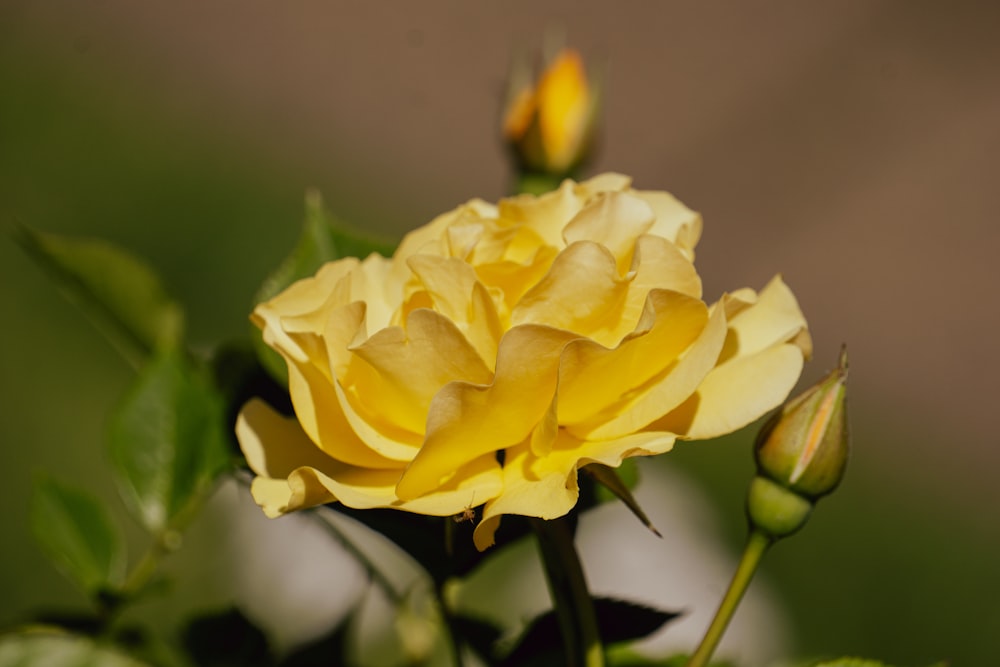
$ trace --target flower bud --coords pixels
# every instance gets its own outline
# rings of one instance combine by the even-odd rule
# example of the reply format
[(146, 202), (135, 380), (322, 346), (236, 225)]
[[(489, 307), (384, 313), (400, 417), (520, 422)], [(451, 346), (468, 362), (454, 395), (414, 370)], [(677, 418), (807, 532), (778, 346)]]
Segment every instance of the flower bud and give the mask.
[(536, 84), (529, 67), (521, 63), (516, 64), (511, 73), (503, 120), (503, 136), (511, 147), (519, 168), (523, 172), (549, 175), (560, 179), (570, 175), (585, 159), (591, 147), (598, 107), (595, 86), (588, 78), (581, 56), (575, 50), (562, 49), (548, 65)]
[(752, 481), (747, 501), (747, 514), (753, 527), (773, 539), (785, 537), (799, 530), (808, 519), (815, 501), (834, 490), (843, 476), (847, 460), (849, 441), (846, 407), (847, 356), (845, 348), (841, 354), (839, 366), (825, 378), (802, 394), (789, 402), (765, 424), (758, 437), (755, 449), (758, 474)]
[(808, 499), (814, 500), (833, 491), (842, 479), (847, 461), (849, 445), (846, 400), (847, 358), (846, 348), (842, 351), (839, 365), (828, 376), (796, 398), (790, 401), (764, 426), (758, 437), (755, 451), (759, 474)]

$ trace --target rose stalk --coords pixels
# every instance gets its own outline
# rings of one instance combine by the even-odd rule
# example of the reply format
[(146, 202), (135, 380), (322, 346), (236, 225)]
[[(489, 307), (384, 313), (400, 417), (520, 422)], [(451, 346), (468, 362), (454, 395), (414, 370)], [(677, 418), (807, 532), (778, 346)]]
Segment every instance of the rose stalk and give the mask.
[(709, 661), (765, 553), (773, 543), (798, 531), (807, 521), (816, 502), (836, 488), (844, 475), (849, 447), (846, 398), (847, 354), (844, 347), (837, 367), (828, 376), (788, 403), (767, 422), (759, 434), (755, 448), (758, 473), (751, 482), (747, 500), (747, 512), (750, 528), (748, 540), (734, 576), (715, 616), (700, 645), (687, 663), (687, 667), (704, 667)]

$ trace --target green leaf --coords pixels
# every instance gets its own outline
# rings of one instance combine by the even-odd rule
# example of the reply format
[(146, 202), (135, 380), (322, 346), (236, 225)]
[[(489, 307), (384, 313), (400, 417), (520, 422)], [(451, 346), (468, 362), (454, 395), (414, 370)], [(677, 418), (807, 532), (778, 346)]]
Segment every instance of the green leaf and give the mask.
[[(305, 208), (305, 218), (302, 232), (294, 250), (265, 281), (255, 296), (254, 303), (260, 303), (273, 297), (298, 280), (314, 275), (325, 263), (346, 257), (365, 257), (373, 252), (390, 257), (394, 248), (393, 244), (366, 237), (350, 229), (328, 212), (318, 191), (311, 190), (306, 193)], [(287, 384), (287, 371), (284, 360), (273, 350), (264, 344), (259, 333), (254, 331), (253, 339), (262, 364), (281, 384)]]
[[(594, 606), (600, 636), (605, 646), (644, 637), (656, 631), (666, 623), (680, 616), (680, 613), (663, 611), (621, 600), (606, 598), (594, 598)], [(516, 647), (500, 664), (504, 667), (564, 664), (562, 640), (557, 616), (551, 609), (534, 620), (523, 633)]]
[(185, 650), (192, 659), (192, 663), (201, 667), (270, 667), (276, 663), (264, 633), (249, 620), (235, 607), (220, 612), (192, 619), (184, 629), (182, 639)]
[(27, 630), (19, 632), (0, 635), (0, 667), (147, 667), (148, 663), (141, 662), (111, 647), (88, 638), (51, 630)]
[[(638, 479), (638, 471), (632, 459), (626, 459), (620, 470), (598, 463), (592, 463), (582, 468), (601, 484), (599, 488), (622, 500), (632, 513), (652, 532), (659, 537), (663, 537), (652, 523), (632, 494), (630, 489), (634, 487)], [(632, 463), (628, 467), (624, 466), (627, 463)]]
[(222, 403), (218, 394), (181, 354), (175, 351), (165, 350), (156, 356), (141, 373), (112, 418), (110, 438), (110, 457), (123, 498), (143, 524), (156, 534), (176, 526), (179, 518), (195, 501), (200, 499), (228, 464)]
[(67, 297), (79, 306), (83, 312), (133, 366), (138, 367), (155, 349), (177, 345), (183, 334), (183, 310), (165, 292), (158, 277), (148, 265), (123, 249), (101, 240), (74, 238), (36, 231), (19, 223), (14, 229), (14, 238), (32, 259), (55, 280)]
[(91, 596), (120, 584), (124, 575), (126, 563), (124, 543), (104, 507), (90, 494), (46, 478), (36, 480), (31, 507), (31, 526), (34, 536), (44, 551), (57, 567)]

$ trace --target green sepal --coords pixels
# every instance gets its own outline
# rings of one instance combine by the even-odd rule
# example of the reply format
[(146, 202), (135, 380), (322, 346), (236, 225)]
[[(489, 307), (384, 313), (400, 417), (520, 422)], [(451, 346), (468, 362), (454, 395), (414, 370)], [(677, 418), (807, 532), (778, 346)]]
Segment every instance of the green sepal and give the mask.
[[(294, 250), (266, 279), (254, 297), (254, 303), (260, 303), (273, 297), (298, 280), (314, 275), (325, 263), (347, 257), (363, 258), (373, 253), (389, 257), (395, 249), (392, 243), (364, 236), (349, 228), (328, 212), (318, 191), (309, 190), (305, 199), (305, 217), (301, 234)], [(261, 340), (260, 332), (255, 329), (252, 335), (257, 353), (263, 366), (283, 385), (287, 385), (287, 371), (284, 360)]]
[(110, 458), (123, 499), (143, 525), (155, 534), (174, 528), (181, 515), (192, 508), (194, 502), (204, 495), (228, 464), (222, 400), (210, 384), (182, 354), (165, 349), (145, 367), (112, 417), (110, 432)]
[(45, 553), (64, 574), (95, 599), (104, 591), (118, 587), (123, 580), (126, 566), (125, 546), (120, 533), (103, 505), (90, 494), (47, 478), (40, 478), (35, 482), (30, 515), (33, 535)]
[(22, 224), (15, 224), (13, 238), (25, 251), (59, 286), (69, 300), (75, 303), (126, 360), (137, 368), (157, 349), (177, 346), (183, 338), (184, 315), (180, 306), (168, 296), (159, 278), (150, 266), (127, 251), (103, 240), (70, 237), (36, 231)]
[(660, 538), (662, 534), (657, 530), (630, 491), (638, 483), (638, 470), (633, 459), (626, 459), (620, 468), (616, 469), (599, 463), (592, 463), (583, 467), (583, 471), (591, 475), (600, 485), (597, 489), (597, 501), (606, 501), (612, 497), (620, 499), (637, 518), (652, 532)]

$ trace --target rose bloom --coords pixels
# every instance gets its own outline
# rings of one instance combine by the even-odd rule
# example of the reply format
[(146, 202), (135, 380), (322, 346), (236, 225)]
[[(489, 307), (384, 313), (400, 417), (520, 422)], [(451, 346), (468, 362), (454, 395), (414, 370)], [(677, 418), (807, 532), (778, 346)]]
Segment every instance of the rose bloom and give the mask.
[(701, 300), (701, 281), (693, 265), (693, 251), (701, 231), (701, 218), (667, 193), (632, 190), (626, 176), (605, 174), (579, 184), (566, 180), (558, 190), (539, 197), (524, 195), (491, 204), (474, 199), (407, 235), (392, 258), (376, 256), (335, 260), (256, 308), (251, 319), (262, 329), (264, 341), (285, 358), (295, 418), (285, 418), (257, 399), (246, 404), (235, 429), (255, 478), (251, 493), (269, 516), (336, 501), (353, 508), (390, 508), (445, 517), (485, 503), (473, 540), (480, 550), (491, 545), (502, 514), (513, 514), (551, 519), (567, 514), (578, 500), (577, 469), (594, 462), (616, 467), (627, 457), (665, 453), (679, 439), (708, 439), (740, 428), (781, 403), (795, 384), (811, 346), (805, 321), (791, 292), (777, 276), (761, 292), (739, 288), (710, 306)]

